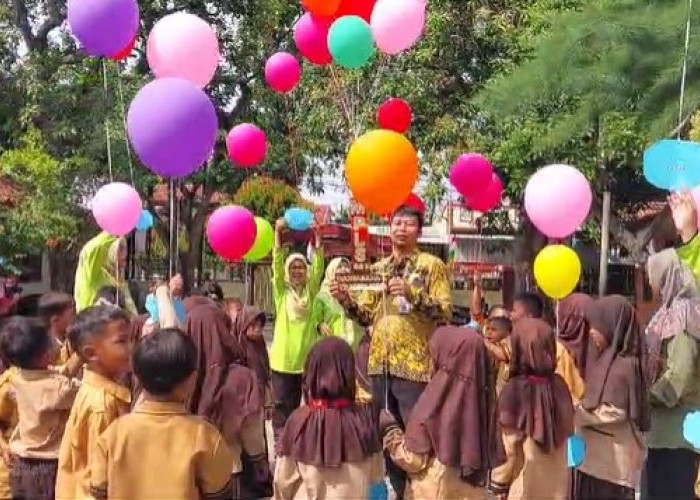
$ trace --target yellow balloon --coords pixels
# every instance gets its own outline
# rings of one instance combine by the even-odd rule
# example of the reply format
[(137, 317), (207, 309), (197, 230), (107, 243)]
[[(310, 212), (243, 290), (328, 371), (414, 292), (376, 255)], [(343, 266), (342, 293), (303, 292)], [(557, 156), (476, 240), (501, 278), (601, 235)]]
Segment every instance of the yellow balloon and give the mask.
[(564, 298), (574, 291), (580, 278), (581, 272), (581, 262), (575, 251), (564, 245), (548, 245), (539, 252), (534, 261), (534, 276), (539, 287), (548, 297), (559, 300)]

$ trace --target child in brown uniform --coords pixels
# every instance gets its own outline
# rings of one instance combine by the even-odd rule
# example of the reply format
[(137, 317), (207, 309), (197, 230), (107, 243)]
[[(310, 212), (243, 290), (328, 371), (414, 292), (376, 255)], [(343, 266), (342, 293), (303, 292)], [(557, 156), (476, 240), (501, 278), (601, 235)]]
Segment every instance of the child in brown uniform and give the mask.
[(128, 412), (131, 400), (130, 391), (125, 387), (117, 383), (117, 379), (124, 376), (130, 368), (130, 317), (127, 312), (109, 305), (89, 307), (79, 314), (76, 322), (69, 331), (68, 338), (74, 350), (78, 352), (86, 364), (82, 382), (69, 417), (60, 447), (56, 488), (57, 499), (71, 500), (89, 498), (90, 481), (88, 465), (90, 456), (94, 453), (98, 436), (118, 417)]
[(510, 336), (512, 329), (512, 323), (509, 318), (503, 317), (495, 317), (487, 319), (486, 330), (486, 347), (491, 355), (492, 363), (492, 375), (495, 380), (495, 385), (496, 393), (499, 394), (509, 377), (509, 367), (511, 355)]
[(68, 329), (75, 320), (75, 303), (72, 297), (67, 294), (55, 292), (49, 292), (41, 296), (38, 303), (38, 316), (44, 323), (49, 333), (52, 337), (57, 345), (57, 349), (55, 349), (55, 356), (51, 364), (55, 366), (61, 366), (67, 363), (72, 353), (66, 338)]
[[(12, 497), (16, 499), (38, 500), (53, 499), (59, 448), (64, 428), (79, 385), (78, 381), (49, 370), (49, 366), (54, 358), (57, 345), (39, 320), (15, 316), (5, 325), (0, 344), (3, 354), (20, 371), (11, 383), (11, 390), (4, 393), (5, 398), (15, 399), (18, 416), (18, 423), (10, 439), (9, 450), (14, 459), (11, 477)], [(74, 372), (80, 367), (74, 365)], [(4, 400), (2, 406), (7, 404)]]
[(231, 468), (233, 457), (223, 438), (216, 428), (201, 417), (191, 415), (184, 404), (193, 390), (198, 352), (192, 340), (176, 329), (164, 329), (143, 338), (137, 345), (133, 355), (133, 369), (143, 388), (143, 400), (130, 414), (115, 420), (99, 438), (94, 452), (90, 458), (90, 472), (91, 492), (97, 499), (200, 499), (231, 498)]

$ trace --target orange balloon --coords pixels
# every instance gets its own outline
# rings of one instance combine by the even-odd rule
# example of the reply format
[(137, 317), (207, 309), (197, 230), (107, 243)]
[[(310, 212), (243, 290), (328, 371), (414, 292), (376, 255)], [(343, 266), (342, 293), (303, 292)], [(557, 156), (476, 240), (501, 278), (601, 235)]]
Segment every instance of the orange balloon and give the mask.
[(333, 16), (340, 6), (341, 0), (302, 0), (302, 4), (305, 9), (314, 16), (321, 17), (329, 17)]
[(369, 211), (379, 214), (391, 213), (408, 198), (418, 178), (418, 158), (414, 147), (404, 135), (388, 130), (373, 130), (359, 137), (351, 146), (345, 161), (345, 176), (353, 197)]

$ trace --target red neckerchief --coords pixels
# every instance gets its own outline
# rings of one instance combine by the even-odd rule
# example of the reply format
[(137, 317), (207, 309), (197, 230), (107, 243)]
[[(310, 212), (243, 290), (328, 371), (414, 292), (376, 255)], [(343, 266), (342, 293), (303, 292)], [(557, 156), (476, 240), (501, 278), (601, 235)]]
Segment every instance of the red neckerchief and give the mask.
[(341, 409), (349, 407), (352, 403), (352, 401), (348, 399), (344, 398), (332, 400), (319, 399), (309, 400), (308, 405), (315, 409)]

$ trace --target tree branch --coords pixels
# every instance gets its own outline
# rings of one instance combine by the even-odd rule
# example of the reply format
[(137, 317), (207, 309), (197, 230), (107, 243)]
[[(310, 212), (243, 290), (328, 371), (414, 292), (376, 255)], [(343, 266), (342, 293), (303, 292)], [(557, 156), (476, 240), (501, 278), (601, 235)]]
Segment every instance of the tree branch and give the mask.
[[(644, 245), (643, 238), (636, 236), (633, 232), (629, 231), (615, 214), (611, 212), (610, 216), (609, 227), (610, 233), (614, 240), (625, 248), (635, 262), (642, 262), (644, 259)], [(594, 194), (592, 205), (592, 216), (600, 222), (602, 219), (602, 201), (599, 196)]]
[(25, 0), (12, 0), (14, 16), (14, 22), (30, 52), (45, 50), (48, 46), (48, 36), (51, 31), (61, 25), (63, 19), (62, 4), (61, 0), (47, 0), (47, 17), (37, 30), (36, 34), (32, 31), (30, 19), (30, 13)]

